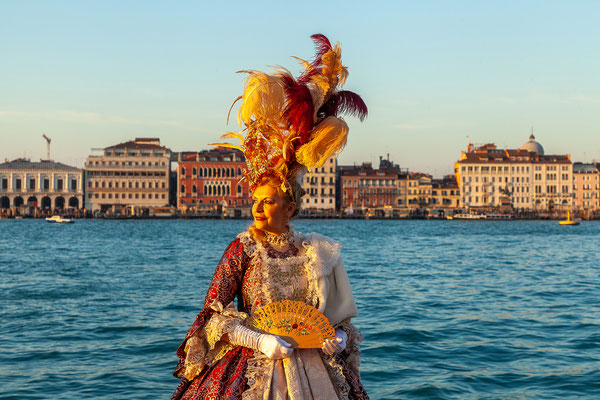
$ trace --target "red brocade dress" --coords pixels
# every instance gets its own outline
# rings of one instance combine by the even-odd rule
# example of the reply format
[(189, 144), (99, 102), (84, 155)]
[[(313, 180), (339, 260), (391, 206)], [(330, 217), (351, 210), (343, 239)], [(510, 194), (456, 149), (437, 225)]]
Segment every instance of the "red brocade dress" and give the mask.
[[(347, 276), (340, 257), (340, 245), (318, 234), (293, 234), (293, 245), (287, 252), (278, 252), (269, 245), (255, 240), (245, 231), (229, 244), (217, 266), (202, 309), (177, 351), (179, 362), (173, 376), (182, 379), (171, 399), (258, 399), (262, 400), (279, 399), (301, 400), (316, 399), (369, 399), (360, 381), (359, 371), (361, 334), (349, 321), (358, 314)], [(348, 335), (346, 350), (330, 356), (319, 349), (295, 349), (291, 357), (284, 360), (271, 360), (260, 352), (219, 340), (239, 323), (254, 330), (248, 318), (261, 306), (286, 299), (305, 302), (321, 311), (335, 328), (343, 329)], [(233, 305), (237, 298), (237, 310)]]

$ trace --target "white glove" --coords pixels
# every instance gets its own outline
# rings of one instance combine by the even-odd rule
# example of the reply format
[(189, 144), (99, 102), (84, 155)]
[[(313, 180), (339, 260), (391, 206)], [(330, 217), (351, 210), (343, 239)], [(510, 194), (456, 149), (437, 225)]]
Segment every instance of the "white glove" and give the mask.
[(271, 359), (275, 360), (279, 359), (288, 358), (292, 355), (294, 349), (292, 348), (291, 344), (285, 341), (279, 337), (275, 335), (267, 334), (261, 334), (261, 337), (259, 341), (259, 350), (264, 354)]
[(277, 336), (269, 334), (262, 334), (251, 330), (239, 324), (237, 324), (229, 336), (229, 342), (235, 345), (239, 345), (260, 351), (268, 357), (274, 360), (286, 358), (289, 358), (293, 352), (292, 345)]
[(347, 336), (346, 332), (341, 329), (335, 329), (336, 339), (326, 339), (322, 346), (322, 351), (328, 355), (332, 355), (339, 352), (343, 351), (346, 347), (347, 340)]

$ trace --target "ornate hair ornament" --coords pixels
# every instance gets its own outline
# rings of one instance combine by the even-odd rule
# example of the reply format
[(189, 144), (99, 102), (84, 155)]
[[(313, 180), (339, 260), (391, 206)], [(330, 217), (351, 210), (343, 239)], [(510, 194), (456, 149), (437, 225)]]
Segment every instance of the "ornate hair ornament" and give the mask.
[(253, 191), (265, 176), (275, 176), (281, 181), (283, 190), (288, 191), (286, 182), (296, 179), (304, 170), (321, 167), (328, 158), (342, 150), (346, 143), (349, 129), (341, 114), (357, 116), (362, 122), (367, 115), (367, 106), (357, 93), (340, 89), (348, 78), (348, 70), (341, 62), (341, 46), (338, 41), (334, 47), (322, 33), (310, 36), (315, 43), (316, 55), (312, 62), (296, 58), (305, 70), (296, 79), (289, 71), (277, 66), (272, 74), (253, 70), (237, 71), (248, 74), (242, 95), (235, 102), (242, 100), (238, 115), (238, 123), (243, 129), (238, 132), (229, 132), (220, 138), (225, 139), (238, 138), (242, 144), (216, 143), (212, 145), (235, 148), (241, 150), (245, 155), (247, 167), (243, 172)]

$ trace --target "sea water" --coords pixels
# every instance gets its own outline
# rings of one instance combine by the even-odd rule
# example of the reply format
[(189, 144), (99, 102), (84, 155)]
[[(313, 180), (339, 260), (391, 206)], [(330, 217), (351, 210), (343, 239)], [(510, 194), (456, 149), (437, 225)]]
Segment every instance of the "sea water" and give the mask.
[[(300, 220), (295, 223), (296, 231), (321, 233), (339, 241), (360, 313), (354, 321), (363, 334), (361, 374), (364, 385), (372, 399), (600, 399), (600, 222), (585, 222), (578, 226), (560, 226), (554, 221), (442, 221)], [(201, 307), (212, 273), (226, 245), (250, 222), (237, 220), (81, 220), (69, 225), (52, 225), (40, 220), (0, 220), (0, 399), (168, 399), (179, 382), (171, 375), (177, 361), (175, 351)]]

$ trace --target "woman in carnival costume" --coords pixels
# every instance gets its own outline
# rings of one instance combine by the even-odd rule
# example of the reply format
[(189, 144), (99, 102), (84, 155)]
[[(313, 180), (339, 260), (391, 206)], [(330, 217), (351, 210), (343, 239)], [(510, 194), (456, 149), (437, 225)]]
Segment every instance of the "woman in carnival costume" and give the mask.
[[(316, 58), (311, 62), (299, 60), (305, 70), (297, 79), (281, 67), (271, 74), (258, 71), (241, 71), (249, 75), (245, 83), (238, 119), (242, 132), (224, 134), (225, 139), (238, 138), (241, 145), (221, 143), (217, 145), (237, 148), (244, 152), (247, 168), (242, 172), (252, 188), (254, 224), (229, 244), (216, 269), (201, 311), (177, 351), (180, 360), (174, 374), (181, 381), (172, 399), (369, 399), (360, 381), (359, 369), (361, 333), (350, 322), (357, 314), (357, 309), (340, 255), (340, 244), (320, 235), (295, 233), (288, 223), (299, 211), (303, 192), (301, 186), (302, 175), (308, 170), (321, 167), (326, 160), (341, 151), (346, 142), (349, 127), (339, 115), (348, 114), (364, 119), (368, 108), (356, 93), (339, 90), (348, 76), (347, 68), (341, 64), (341, 47), (338, 42), (334, 47), (324, 35), (312, 35), (316, 48)], [(261, 307), (283, 300), (299, 301), (314, 307), (325, 315), (335, 330), (335, 336), (324, 341), (321, 348), (295, 348), (279, 336), (261, 331), (252, 325), (252, 318)], [(237, 311), (232, 302), (237, 298)]]

